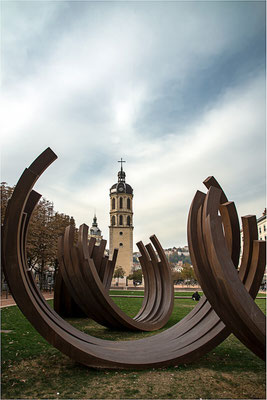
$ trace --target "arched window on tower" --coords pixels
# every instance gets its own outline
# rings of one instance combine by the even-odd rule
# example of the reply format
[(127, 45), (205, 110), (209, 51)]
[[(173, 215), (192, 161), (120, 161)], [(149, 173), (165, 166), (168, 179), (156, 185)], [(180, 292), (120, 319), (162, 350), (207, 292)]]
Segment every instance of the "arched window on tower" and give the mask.
[(130, 198), (127, 198), (127, 209), (131, 209), (131, 202)]
[(123, 207), (123, 199), (121, 196), (119, 200), (120, 208), (121, 210)]
[(130, 226), (131, 221), (130, 216), (127, 216), (127, 225)]
[(116, 225), (115, 224), (115, 216), (112, 216), (111, 223), (112, 226)]
[(115, 198), (113, 198), (112, 201), (112, 209), (115, 209)]
[(121, 214), (119, 217), (119, 225), (123, 225), (123, 217)]

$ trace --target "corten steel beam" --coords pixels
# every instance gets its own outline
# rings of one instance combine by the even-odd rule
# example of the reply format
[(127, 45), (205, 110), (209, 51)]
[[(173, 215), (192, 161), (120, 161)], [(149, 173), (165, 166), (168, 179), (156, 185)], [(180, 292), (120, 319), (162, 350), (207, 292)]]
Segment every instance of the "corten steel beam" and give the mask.
[[(255, 216), (247, 216), (242, 218), (244, 237), (244, 250), (239, 272), (236, 269), (227, 247), (229, 241), (225, 240), (222, 223), (225, 213), (234, 216), (232, 203), (228, 202), (220, 205), (221, 190), (215, 187), (210, 187), (208, 194), (197, 192), (192, 204), (189, 217), (189, 225), (188, 229), (190, 253), (197, 277), (202, 288), (216, 312), (226, 324), (229, 329), (249, 348), (261, 358), (265, 360), (265, 316), (253, 301), (259, 289), (260, 283), (264, 273), (265, 267), (266, 245), (265, 241), (258, 241), (257, 225)], [(220, 209), (221, 217), (217, 214)]]
[(78, 244), (74, 246), (74, 227), (70, 226), (65, 229), (64, 239), (61, 239), (59, 243), (59, 264), (63, 279), (70, 294), (79, 306), (86, 314), (97, 322), (110, 328), (119, 329), (150, 331), (159, 329), (166, 324), (173, 310), (174, 292), (170, 268), (164, 252), (159, 242), (155, 236), (150, 237), (157, 251), (160, 262), (151, 244), (147, 246), (148, 252), (142, 243), (138, 243), (143, 259), (143, 266), (145, 277), (145, 297), (140, 311), (135, 318), (131, 318), (121, 311), (119, 307), (114, 303), (102, 282), (106, 271), (101, 267), (106, 265), (107, 259), (103, 257), (105, 248), (106, 241), (102, 241), (99, 246), (94, 246), (92, 253), (92, 257), (89, 256), (88, 245), (88, 226), (84, 224), (80, 226), (78, 238)]
[[(248, 227), (252, 223), (250, 217), (245, 218), (247, 225), (243, 221), (244, 243), (249, 249), (247, 255), (243, 257), (239, 273), (228, 272), (229, 268), (235, 271), (235, 260), (231, 260), (230, 254), (235, 254), (233, 247), (238, 241), (237, 237), (228, 238), (236, 229), (233, 216), (227, 206), (225, 210), (231, 228), (221, 227), (221, 220), (217, 221), (217, 216), (213, 216), (213, 208), (210, 204), (213, 194), (207, 196), (197, 191), (191, 206), (188, 221), (188, 234), (191, 258), (199, 276), (203, 276), (202, 287), (204, 291), (218, 310), (218, 316), (205, 296), (185, 318), (172, 327), (154, 336), (145, 339), (116, 342), (96, 338), (79, 331), (61, 318), (48, 304), (35, 284), (31, 272), (27, 268), (25, 253), (26, 224), (23, 214), (30, 202), (34, 208), (35, 201), (30, 194), (33, 186), (43, 171), (55, 160), (56, 155), (48, 148), (21, 176), (7, 207), (3, 231), (2, 251), (4, 271), (13, 295), (20, 309), (41, 335), (51, 344), (74, 360), (88, 366), (115, 368), (135, 368), (139, 369), (172, 365), (192, 362), (222, 342), (233, 331), (239, 337), (237, 324), (224, 314), (222, 315), (218, 305), (217, 298), (221, 300), (231, 315), (235, 306), (241, 307), (242, 324), (248, 331), (242, 339), (257, 354), (261, 357), (261, 317), (259, 327), (253, 316), (259, 314), (250, 300), (245, 300), (251, 309), (244, 310), (239, 298), (239, 289), (244, 296), (255, 298), (265, 267), (264, 246), (253, 237), (253, 230)], [(256, 328), (257, 349), (251, 347), (252, 326)], [(215, 287), (216, 294), (209, 287), (209, 275)], [(216, 279), (217, 268), (223, 280), (223, 285)], [(233, 278), (238, 290), (232, 290), (232, 280), (226, 281)], [(222, 223), (224, 223), (224, 213), (221, 213)], [(205, 200), (205, 209), (207, 213), (202, 212)], [(220, 317), (225, 318), (226, 326)], [(251, 315), (250, 310), (257, 312)], [(221, 271), (225, 266), (227, 271)], [(241, 284), (246, 288), (240, 289)]]
[(69, 317), (77, 318), (80, 317), (87, 317), (87, 316), (74, 300), (70, 294), (64, 281), (61, 273), (58, 269), (56, 276), (54, 290), (54, 303), (53, 301), (54, 310), (61, 316), (66, 318)]
[[(59, 267), (56, 278), (54, 293), (54, 309), (60, 316), (65, 317), (91, 317), (91, 313), (83, 311), (83, 307), (81, 307), (75, 301), (71, 295), (68, 289), (69, 285), (64, 282), (61, 271), (62, 267)], [(108, 259), (108, 256), (104, 256), (104, 252), (106, 243), (105, 239), (101, 241), (100, 246), (96, 246), (96, 238), (90, 238), (89, 245), (85, 236), (84, 239), (86, 246), (86, 253), (88, 257), (92, 257), (96, 265), (100, 266), (98, 273), (101, 280), (106, 291), (108, 291), (110, 287), (118, 253), (118, 249), (114, 249), (113, 256), (111, 260)], [(87, 228), (87, 234), (88, 232), (88, 226)], [(95, 246), (97, 248), (95, 251)]]
[[(243, 343), (260, 357), (264, 358), (266, 353), (266, 340), (265, 315), (259, 308), (248, 294), (240, 279), (227, 250), (222, 228), (221, 218), (218, 214), (221, 191), (214, 187), (211, 187), (205, 199), (202, 218), (203, 222), (203, 234), (204, 244), (210, 268), (209, 271), (209, 276), (214, 285), (211, 284), (211, 287), (209, 299), (214, 309), (232, 331)], [(265, 242), (259, 241), (254, 241), (252, 250), (258, 254), (262, 253), (265, 258)], [(212, 299), (218, 296), (216, 292), (220, 292), (220, 305)]]

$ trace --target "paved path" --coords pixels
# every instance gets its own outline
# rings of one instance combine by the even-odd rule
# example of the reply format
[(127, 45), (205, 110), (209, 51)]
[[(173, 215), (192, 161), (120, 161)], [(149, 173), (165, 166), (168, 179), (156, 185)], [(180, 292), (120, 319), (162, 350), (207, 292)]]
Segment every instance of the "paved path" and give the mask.
[[(2, 293), (1, 298), (1, 303), (0, 308), (8, 307), (16, 305), (16, 304), (12, 296), (12, 295), (9, 294), (7, 299), (5, 293)], [(42, 293), (46, 300), (49, 300), (54, 298), (54, 295), (52, 291), (52, 293), (46, 292), (42, 292)]]

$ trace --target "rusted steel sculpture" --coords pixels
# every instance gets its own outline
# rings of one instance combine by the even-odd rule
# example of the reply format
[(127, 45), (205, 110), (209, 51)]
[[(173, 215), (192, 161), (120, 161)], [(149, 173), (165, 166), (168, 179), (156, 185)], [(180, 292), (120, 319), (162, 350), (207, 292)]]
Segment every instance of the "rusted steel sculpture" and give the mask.
[(115, 368), (140, 368), (157, 367), (192, 362), (219, 344), (232, 332), (249, 348), (262, 359), (265, 357), (263, 315), (253, 301), (258, 291), (265, 267), (265, 242), (257, 240), (256, 218), (251, 216), (243, 217), (244, 249), (240, 269), (236, 270), (238, 264), (240, 243), (237, 214), (233, 202), (228, 202), (225, 195), (213, 177), (204, 182), (209, 189), (207, 195), (197, 192), (192, 203), (188, 220), (188, 237), (191, 257), (203, 289), (209, 300), (204, 297), (186, 317), (170, 328), (154, 336), (134, 341), (113, 342), (96, 338), (79, 331), (65, 321), (47, 304), (35, 283), (31, 271), (27, 269), (25, 249), (28, 221), (40, 196), (32, 190), (33, 185), (44, 170), (55, 160), (56, 155), (48, 148), (23, 173), (15, 189), (7, 208), (3, 232), (3, 263), (7, 280), (13, 295), (20, 309), (42, 336), (58, 349), (75, 360), (88, 366)]
[[(100, 245), (96, 247), (96, 239), (92, 237), (88, 244), (88, 255), (93, 258), (93, 261), (98, 272), (101, 281), (107, 292), (110, 287), (118, 253), (118, 249), (114, 249), (113, 256), (111, 260), (109, 260), (108, 256), (104, 254), (106, 244), (106, 240), (101, 240)], [(61, 273), (61, 266), (57, 273), (54, 292), (54, 309), (60, 316), (65, 317), (87, 317), (92, 315), (84, 312), (80, 306), (76, 303), (68, 290)], [(61, 246), (61, 238), (59, 241), (59, 246)]]
[(174, 294), (172, 279), (170, 268), (163, 249), (155, 235), (150, 238), (154, 245), (160, 260), (159, 262), (151, 243), (145, 247), (142, 242), (136, 243), (141, 253), (140, 261), (143, 268), (145, 283), (145, 291), (143, 303), (140, 310), (133, 319), (123, 313), (110, 297), (108, 291), (110, 284), (111, 273), (114, 268), (106, 269), (107, 259), (103, 257), (106, 241), (101, 241), (100, 246), (88, 245), (88, 226), (84, 224), (80, 226), (77, 245), (74, 245), (74, 227), (71, 225), (65, 229), (64, 237), (59, 238), (58, 257), (60, 269), (63, 279), (68, 290), (75, 302), (84, 313), (99, 323), (109, 328), (134, 330), (151, 331), (159, 329), (166, 324), (173, 310)]
[[(265, 315), (254, 302), (245, 287), (248, 286), (252, 292), (255, 285), (258, 291), (259, 281), (252, 283), (254, 277), (258, 270), (264, 271), (265, 265), (260, 263), (261, 258), (265, 258), (266, 242), (246, 239), (245, 245), (247, 253), (246, 260), (242, 260), (239, 275), (236, 270), (224, 237), (222, 221), (225, 213), (234, 219), (236, 215), (233, 203), (220, 204), (222, 191), (214, 186), (210, 186), (207, 196), (200, 192), (196, 194), (191, 211), (191, 218), (198, 218), (197, 232), (190, 230), (191, 236), (190, 244), (192, 260), (200, 283), (213, 308), (231, 331), (250, 349), (261, 358), (265, 357), (266, 346), (265, 329)], [(243, 217), (246, 221), (246, 225), (251, 227), (251, 231), (256, 233), (257, 226), (255, 217)], [(245, 285), (240, 280), (246, 277)], [(247, 270), (248, 260), (251, 265)], [(228, 224), (223, 224), (226, 229)], [(191, 235), (195, 235), (193, 241)], [(220, 210), (221, 216), (217, 214)]]

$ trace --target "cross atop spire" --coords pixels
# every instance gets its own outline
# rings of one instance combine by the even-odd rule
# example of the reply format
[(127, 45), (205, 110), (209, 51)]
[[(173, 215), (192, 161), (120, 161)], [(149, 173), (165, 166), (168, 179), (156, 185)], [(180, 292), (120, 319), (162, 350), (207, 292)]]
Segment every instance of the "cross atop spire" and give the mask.
[(123, 171), (122, 163), (127, 161), (123, 161), (122, 157), (120, 161), (117, 162), (121, 163), (121, 171)]
[(124, 171), (123, 170), (122, 163), (127, 162), (125, 161), (121, 158), (121, 160), (117, 162), (121, 163), (121, 169), (118, 173), (118, 182), (124, 182), (125, 184), (125, 177), (126, 175)]

